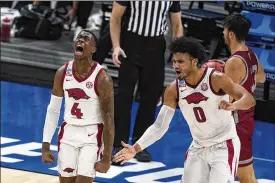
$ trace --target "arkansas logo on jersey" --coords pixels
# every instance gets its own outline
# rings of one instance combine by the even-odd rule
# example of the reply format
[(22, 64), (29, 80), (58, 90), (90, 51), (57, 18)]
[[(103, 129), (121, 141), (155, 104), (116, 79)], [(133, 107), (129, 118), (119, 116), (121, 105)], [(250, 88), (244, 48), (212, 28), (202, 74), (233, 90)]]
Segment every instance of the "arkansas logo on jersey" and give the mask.
[(75, 99), (75, 100), (84, 99), (88, 100), (90, 98), (82, 89), (78, 88), (73, 88), (69, 89), (66, 89), (67, 93), (68, 91), (68, 95), (71, 99), (71, 97)]
[(208, 99), (208, 97), (207, 97), (202, 94), (198, 92), (194, 92), (196, 93), (193, 93), (183, 98), (184, 99), (186, 100), (188, 104), (193, 104), (191, 103), (197, 104), (201, 102), (202, 101), (207, 101)]

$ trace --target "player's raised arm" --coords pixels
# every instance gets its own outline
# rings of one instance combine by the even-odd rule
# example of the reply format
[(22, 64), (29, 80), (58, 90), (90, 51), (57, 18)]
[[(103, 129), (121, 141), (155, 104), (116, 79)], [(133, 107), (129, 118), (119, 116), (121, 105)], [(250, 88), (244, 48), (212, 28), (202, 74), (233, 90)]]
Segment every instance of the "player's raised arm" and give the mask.
[(63, 77), (65, 70), (65, 66), (63, 66), (59, 69), (58, 69), (55, 75), (53, 88), (49, 105), (48, 104), (46, 116), (43, 133), (42, 154), (42, 158), (43, 162), (47, 163), (51, 163), (54, 161), (54, 157), (51, 152), (50, 149), (50, 144), (53, 136), (57, 127), (60, 114), (61, 104), (62, 106), (63, 92)]
[(229, 77), (222, 73), (216, 72), (215, 71), (211, 77), (213, 89), (216, 91), (222, 90), (235, 100), (235, 102), (231, 103), (226, 101), (222, 101), (220, 105), (221, 110), (222, 109), (234, 111), (235, 110), (246, 110), (254, 106), (255, 106), (256, 103), (254, 98), (248, 91), (238, 84), (234, 83)]
[(99, 99), (102, 118), (104, 123), (103, 132), (103, 137), (104, 147), (103, 158), (101, 162), (97, 164), (96, 169), (97, 171), (105, 173), (109, 169), (111, 162), (111, 156), (114, 139), (114, 97), (113, 84), (112, 80), (105, 71), (104, 71), (100, 73), (98, 81), (98, 87), (97, 85), (98, 91)]
[(114, 162), (123, 162), (120, 164), (122, 164), (131, 159), (135, 156), (135, 154), (141, 151), (151, 145), (162, 137), (168, 129), (171, 121), (174, 115), (175, 109), (177, 105), (177, 90), (176, 83), (175, 81), (172, 83), (166, 88), (164, 98), (164, 103), (158, 115), (156, 120), (145, 132), (142, 136), (136, 143), (134, 146), (129, 145), (122, 142), (124, 149), (117, 153), (114, 158)]

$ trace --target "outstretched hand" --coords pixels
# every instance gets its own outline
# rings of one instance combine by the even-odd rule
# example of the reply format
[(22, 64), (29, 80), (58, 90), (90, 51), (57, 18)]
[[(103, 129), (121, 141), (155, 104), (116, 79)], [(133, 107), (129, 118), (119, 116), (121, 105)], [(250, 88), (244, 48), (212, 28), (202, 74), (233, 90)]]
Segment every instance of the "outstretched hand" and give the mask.
[(136, 151), (134, 147), (130, 145), (125, 143), (122, 141), (121, 143), (124, 148), (122, 150), (115, 154), (113, 161), (116, 163), (121, 162), (121, 164), (123, 164), (130, 160), (131, 159), (136, 155)]

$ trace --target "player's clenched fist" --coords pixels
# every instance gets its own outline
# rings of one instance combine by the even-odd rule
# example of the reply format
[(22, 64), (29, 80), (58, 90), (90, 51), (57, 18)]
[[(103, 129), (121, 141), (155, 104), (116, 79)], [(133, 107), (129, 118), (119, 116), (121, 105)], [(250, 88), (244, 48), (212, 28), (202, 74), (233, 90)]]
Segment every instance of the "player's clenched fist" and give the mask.
[(236, 108), (234, 104), (234, 103), (229, 102), (224, 100), (222, 100), (219, 105), (219, 109), (228, 110), (228, 111), (232, 111), (236, 110)]
[(98, 162), (95, 163), (95, 170), (98, 172), (102, 173), (106, 173), (109, 169), (111, 165), (111, 161), (107, 160), (103, 158), (103, 159)]
[(42, 154), (42, 161), (45, 163), (53, 163), (54, 161), (54, 156), (52, 152), (50, 151), (43, 151)]
[(42, 145), (42, 159), (43, 163), (53, 163), (54, 161), (54, 156), (52, 152), (50, 150), (50, 144), (46, 142), (43, 142)]

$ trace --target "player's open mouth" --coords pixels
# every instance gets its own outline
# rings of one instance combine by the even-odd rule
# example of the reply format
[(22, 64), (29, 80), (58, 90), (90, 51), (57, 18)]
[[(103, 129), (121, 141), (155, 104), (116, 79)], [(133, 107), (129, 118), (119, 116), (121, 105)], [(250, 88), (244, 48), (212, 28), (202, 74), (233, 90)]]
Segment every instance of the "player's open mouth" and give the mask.
[(80, 45), (76, 45), (75, 51), (75, 55), (79, 56), (83, 55), (84, 48)]
[(182, 73), (179, 71), (175, 71), (177, 75), (180, 75)]

